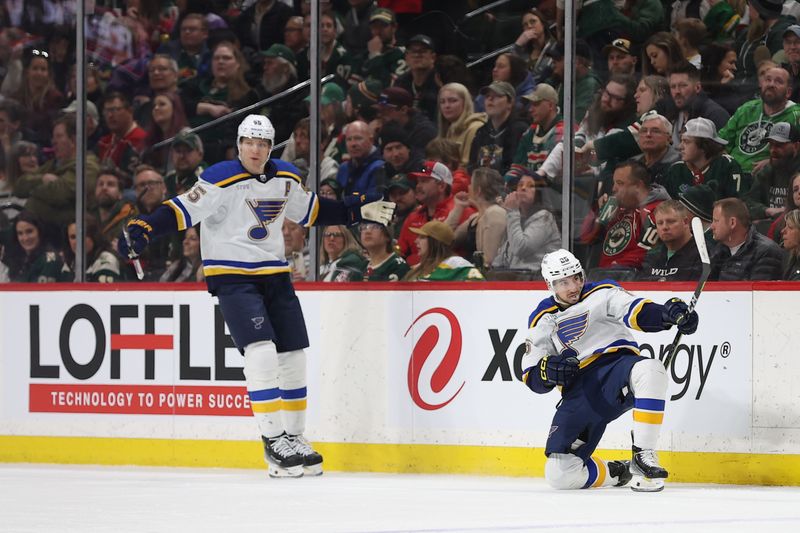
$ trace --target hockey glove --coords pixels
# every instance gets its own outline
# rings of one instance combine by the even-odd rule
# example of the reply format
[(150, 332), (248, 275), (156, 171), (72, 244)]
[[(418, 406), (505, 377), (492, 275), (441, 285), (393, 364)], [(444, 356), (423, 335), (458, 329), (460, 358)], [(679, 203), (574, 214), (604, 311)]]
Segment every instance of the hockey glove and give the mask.
[(579, 361), (575, 356), (554, 355), (552, 356), (546, 356), (542, 358), (539, 364), (539, 377), (545, 383), (552, 386), (558, 385), (563, 386), (568, 386), (573, 382), (577, 375), (579, 368)]
[(382, 201), (378, 200), (361, 206), (360, 209), (361, 216), (364, 221), (371, 221), (386, 226), (391, 222), (396, 206), (395, 202)]
[(672, 298), (663, 304), (664, 309), (662, 315), (662, 319), (665, 329), (669, 329), (673, 324), (677, 325), (679, 331), (683, 334), (693, 334), (697, 329), (699, 322), (699, 317), (696, 311), (688, 312), (688, 305), (682, 300), (678, 298)]
[(130, 248), (123, 233), (118, 240), (118, 251), (122, 257), (136, 257), (143, 251), (150, 241), (150, 236), (153, 231), (152, 225), (140, 218), (132, 218), (126, 226), (130, 240)]

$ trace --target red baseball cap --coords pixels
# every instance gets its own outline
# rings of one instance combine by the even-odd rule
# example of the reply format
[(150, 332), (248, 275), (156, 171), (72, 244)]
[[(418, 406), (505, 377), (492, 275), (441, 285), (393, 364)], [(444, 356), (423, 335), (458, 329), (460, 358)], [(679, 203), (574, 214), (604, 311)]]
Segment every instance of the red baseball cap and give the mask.
[(408, 173), (408, 177), (415, 180), (419, 178), (432, 178), (443, 182), (448, 185), (453, 186), (453, 177), (449, 168), (441, 162), (430, 160), (426, 160), (421, 171)]

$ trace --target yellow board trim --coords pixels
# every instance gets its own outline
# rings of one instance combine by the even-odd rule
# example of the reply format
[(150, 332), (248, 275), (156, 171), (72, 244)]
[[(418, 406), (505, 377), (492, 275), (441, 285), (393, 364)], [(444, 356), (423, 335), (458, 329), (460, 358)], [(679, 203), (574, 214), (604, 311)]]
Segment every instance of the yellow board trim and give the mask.
[[(255, 441), (232, 441), (21, 436), (0, 436), (0, 462), (191, 467), (264, 468), (262, 443)], [(543, 477), (545, 458), (542, 448), (401, 444), (315, 443), (314, 447), (325, 457), (325, 469), (329, 471), (402, 473), (433, 473), (533, 477)], [(687, 452), (669, 452), (659, 451), (659, 461), (670, 472), (669, 481), (677, 482), (800, 486), (800, 455)], [(596, 455), (608, 460), (630, 459), (630, 450), (597, 450)]]
[(636, 422), (658, 425), (663, 423), (664, 412), (659, 413), (653, 412), (641, 411), (634, 409), (633, 414), (633, 420)]

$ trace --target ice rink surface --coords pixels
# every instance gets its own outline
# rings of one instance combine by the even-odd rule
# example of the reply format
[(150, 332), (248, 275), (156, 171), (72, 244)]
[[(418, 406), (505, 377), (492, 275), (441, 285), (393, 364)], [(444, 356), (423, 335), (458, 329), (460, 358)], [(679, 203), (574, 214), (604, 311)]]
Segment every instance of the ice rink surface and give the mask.
[(800, 487), (764, 487), (717, 485), (668, 484), (663, 493), (637, 494), (626, 488), (563, 492), (551, 490), (542, 479), (460, 476), (328, 473), (316, 478), (269, 480), (265, 470), (184, 469), (0, 464), (0, 532), (115, 532), (257, 532), (469, 532), (572, 531), (603, 532), (635, 531), (650, 532), (800, 532)]

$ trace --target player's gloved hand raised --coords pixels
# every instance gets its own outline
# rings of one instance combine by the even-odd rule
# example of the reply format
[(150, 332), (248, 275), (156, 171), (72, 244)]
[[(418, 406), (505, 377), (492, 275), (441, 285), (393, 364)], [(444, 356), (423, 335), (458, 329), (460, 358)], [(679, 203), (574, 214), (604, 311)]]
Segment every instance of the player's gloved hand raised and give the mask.
[(131, 250), (134, 256), (138, 256), (143, 251), (150, 241), (150, 236), (153, 231), (152, 226), (144, 220), (139, 218), (133, 218), (124, 226), (128, 233), (130, 240), (130, 248), (124, 233), (119, 236), (117, 247), (121, 257), (131, 257)]
[(688, 312), (688, 305), (682, 300), (678, 298), (672, 298), (664, 303), (664, 310), (662, 314), (662, 321), (667, 329), (673, 324), (677, 325), (679, 331), (683, 334), (692, 334), (696, 331), (699, 324), (699, 317), (696, 311)]
[(360, 209), (362, 220), (375, 222), (386, 226), (391, 222), (396, 206), (395, 202), (383, 201), (379, 200), (362, 205)]
[(539, 364), (540, 379), (550, 385), (556, 385), (567, 386), (571, 384), (577, 376), (579, 368), (579, 360), (571, 354), (569, 355), (556, 355), (546, 356), (542, 358)]

